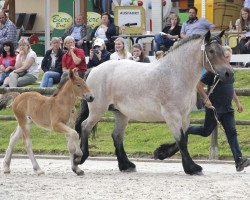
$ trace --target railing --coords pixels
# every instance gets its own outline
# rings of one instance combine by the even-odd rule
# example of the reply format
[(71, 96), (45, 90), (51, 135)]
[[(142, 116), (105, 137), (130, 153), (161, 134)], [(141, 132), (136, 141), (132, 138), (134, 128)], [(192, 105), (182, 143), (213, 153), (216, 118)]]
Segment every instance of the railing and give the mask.
[[(0, 88), (0, 94), (3, 94), (7, 92), (7, 91), (18, 92), (23, 93), (21, 92), (26, 92), (35, 91), (40, 93), (44, 95), (50, 95), (54, 92), (56, 88), (29, 88), (15, 87), (13, 88)], [(218, 159), (218, 127), (212, 132), (210, 140), (210, 150), (209, 159)], [(242, 88), (238, 89), (235, 89), (237, 95), (240, 96), (250, 96), (250, 88)], [(236, 123), (236, 125), (250, 125), (250, 120), (237, 120)], [(191, 124), (202, 124), (204, 121), (204, 119), (191, 119)], [(104, 122), (114, 122), (114, 118), (110, 117), (104, 117), (99, 121)], [(13, 116), (1, 116), (0, 114), (0, 120), (15, 120), (15, 117)], [(146, 122), (140, 122), (133, 120), (128, 121), (131, 123), (148, 123)], [(158, 123), (166, 123), (164, 122), (155, 122)]]

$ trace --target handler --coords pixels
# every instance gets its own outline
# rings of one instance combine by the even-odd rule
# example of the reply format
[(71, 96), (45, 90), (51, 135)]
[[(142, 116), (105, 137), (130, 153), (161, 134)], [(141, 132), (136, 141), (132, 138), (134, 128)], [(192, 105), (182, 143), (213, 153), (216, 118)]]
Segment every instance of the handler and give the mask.
[[(209, 97), (208, 96), (204, 89), (204, 84), (208, 85), (208, 91), (213, 84), (215, 75), (210, 72), (206, 72), (199, 82), (197, 86), (198, 93), (200, 94), (203, 99), (204, 103), (206, 107), (205, 121), (203, 126), (190, 126), (185, 134), (192, 134), (199, 135), (205, 137), (210, 135), (217, 125), (215, 114), (212, 108), (214, 107), (217, 113), (218, 119), (222, 125), (225, 131), (227, 138), (229, 144), (233, 155), (236, 167), (236, 171), (242, 171), (246, 167), (250, 166), (250, 159), (246, 158), (242, 158), (242, 154), (239, 146), (235, 124), (234, 110), (232, 106), (232, 99), (236, 104), (237, 110), (240, 114), (243, 110), (243, 108), (235, 92), (234, 87), (234, 77), (224, 82), (220, 81), (218, 83)], [(229, 63), (232, 55), (232, 50), (229, 46), (224, 46), (224, 51), (225, 57)]]

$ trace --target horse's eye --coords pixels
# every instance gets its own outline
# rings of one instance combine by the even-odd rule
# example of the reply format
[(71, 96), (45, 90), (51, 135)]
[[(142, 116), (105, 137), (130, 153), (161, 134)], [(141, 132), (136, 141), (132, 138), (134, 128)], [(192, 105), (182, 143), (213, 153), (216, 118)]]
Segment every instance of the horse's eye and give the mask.
[(210, 51), (209, 49), (209, 53), (213, 54), (214, 52), (214, 50), (212, 48)]
[(81, 87), (81, 84), (77, 84), (77, 87)]

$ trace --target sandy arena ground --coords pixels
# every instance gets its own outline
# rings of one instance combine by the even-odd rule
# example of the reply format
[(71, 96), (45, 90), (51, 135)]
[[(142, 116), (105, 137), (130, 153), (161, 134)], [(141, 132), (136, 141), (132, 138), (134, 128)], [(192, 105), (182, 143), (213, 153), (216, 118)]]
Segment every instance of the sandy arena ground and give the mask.
[(45, 175), (37, 176), (33, 172), (30, 160), (23, 158), (13, 158), (11, 165), (11, 174), (3, 174), (2, 163), (3, 158), (0, 158), (0, 200), (78, 200), (87, 199), (92, 200), (96, 199), (101, 200), (108, 199), (112, 199), (116, 200), (121, 199), (127, 200), (134, 199), (139, 199), (143, 200), (148, 199), (152, 200), (161, 199), (166, 200), (171, 199), (178, 200), (188, 199), (186, 200), (200, 199), (219, 200), (223, 199), (227, 200), (242, 199), (250, 199), (250, 167), (245, 169), (243, 172), (237, 173), (232, 162), (206, 163), (197, 162), (203, 167), (204, 176), (192, 176), (184, 174), (180, 161), (174, 162), (166, 161), (162, 162), (134, 161), (137, 167), (137, 172), (127, 173), (122, 173), (118, 171), (117, 162), (113, 159), (89, 159), (81, 168), (85, 170), (85, 175), (78, 177), (70, 170), (70, 161), (67, 159), (38, 159), (41, 168), (45, 171)]

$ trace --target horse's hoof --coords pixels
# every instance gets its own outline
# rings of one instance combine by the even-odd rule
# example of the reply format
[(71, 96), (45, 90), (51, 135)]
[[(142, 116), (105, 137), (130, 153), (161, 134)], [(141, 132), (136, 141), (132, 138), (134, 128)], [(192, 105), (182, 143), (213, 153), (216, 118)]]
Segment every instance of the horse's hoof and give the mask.
[(203, 175), (202, 168), (201, 166), (194, 163), (192, 164), (191, 164), (186, 168), (184, 168), (185, 173), (191, 175)]
[(84, 171), (79, 168), (77, 169), (72, 169), (74, 173), (75, 173), (79, 176), (80, 176), (84, 175)]
[(129, 168), (125, 170), (122, 170), (122, 172), (136, 172), (137, 171), (136, 168)]
[(124, 163), (119, 163), (119, 167), (120, 171), (125, 172), (132, 172), (136, 171), (136, 165), (133, 163), (129, 161), (130, 162)]

